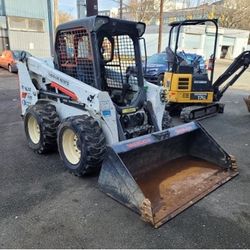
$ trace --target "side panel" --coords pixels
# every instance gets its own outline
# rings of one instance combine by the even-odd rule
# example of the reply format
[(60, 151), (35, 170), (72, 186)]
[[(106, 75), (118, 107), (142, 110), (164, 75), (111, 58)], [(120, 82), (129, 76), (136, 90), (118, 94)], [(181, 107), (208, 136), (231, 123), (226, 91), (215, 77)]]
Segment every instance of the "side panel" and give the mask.
[(164, 96), (163, 98), (164, 91), (163, 87), (158, 86), (154, 84), (144, 81), (144, 84), (147, 90), (147, 100), (151, 102), (152, 104), (153, 110), (156, 117), (158, 127), (161, 129), (162, 127), (162, 120), (165, 109), (165, 105)]
[(178, 103), (212, 103), (213, 101), (213, 92), (203, 91), (192, 91), (192, 75), (190, 74), (175, 74), (167, 72), (164, 76), (164, 82), (163, 84), (166, 88), (166, 100), (167, 102)]
[(29, 72), (27, 69), (26, 65), (20, 62), (17, 63), (18, 67), (19, 87), (20, 92), (21, 110), (21, 114), (24, 115), (26, 111), (26, 110), (30, 105), (34, 105), (38, 100), (38, 94), (37, 90), (34, 86), (31, 80)]
[(52, 68), (42, 61), (40, 59), (32, 57), (28, 57), (28, 66), (30, 71), (42, 76), (47, 80), (54, 82), (69, 90), (73, 92), (77, 95), (78, 99), (79, 102), (84, 103), (87, 107), (96, 111), (99, 111), (99, 102), (97, 97), (100, 92), (99, 90), (92, 87), (76, 79), (53, 68)]
[(107, 92), (101, 92), (98, 94), (99, 106), (100, 104), (99, 111), (100, 109), (99, 114), (102, 118), (102, 124), (103, 122), (104, 126), (102, 126), (104, 132), (106, 136), (107, 144), (112, 145), (110, 144), (117, 143), (119, 140), (118, 131), (116, 119), (116, 110)]
[(168, 99), (166, 99), (170, 102), (177, 103), (204, 103), (204, 104), (213, 102), (213, 92), (188, 92), (170, 91), (168, 94)]
[[(179, 92), (191, 91), (192, 87), (192, 75), (190, 74), (178, 74), (166, 73), (166, 79), (164, 78), (164, 86), (166, 86), (168, 91), (181, 91)], [(166, 84), (165, 81), (165, 79), (166, 80)]]

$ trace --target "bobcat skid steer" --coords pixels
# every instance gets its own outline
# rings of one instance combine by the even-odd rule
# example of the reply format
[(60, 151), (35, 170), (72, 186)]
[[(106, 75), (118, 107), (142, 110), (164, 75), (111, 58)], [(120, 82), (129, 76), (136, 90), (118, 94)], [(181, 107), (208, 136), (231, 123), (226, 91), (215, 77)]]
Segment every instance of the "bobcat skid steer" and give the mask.
[[(144, 81), (142, 69), (141, 54), (139, 43), (145, 30), (145, 24), (138, 22), (125, 21), (102, 16), (96, 16), (61, 24), (57, 29), (55, 40), (54, 62), (33, 57), (26, 57), (23, 52), (22, 61), (18, 65), (19, 71), (20, 95), (25, 131), (29, 146), (36, 152), (41, 154), (58, 149), (66, 169), (79, 176), (101, 170), (99, 178), (100, 188), (107, 194), (140, 214), (142, 218), (157, 227), (189, 206), (237, 174), (234, 161), (198, 123), (192, 123), (168, 129), (169, 123), (169, 116), (165, 111), (165, 107), (162, 88)], [(133, 76), (130, 72), (133, 67)]]

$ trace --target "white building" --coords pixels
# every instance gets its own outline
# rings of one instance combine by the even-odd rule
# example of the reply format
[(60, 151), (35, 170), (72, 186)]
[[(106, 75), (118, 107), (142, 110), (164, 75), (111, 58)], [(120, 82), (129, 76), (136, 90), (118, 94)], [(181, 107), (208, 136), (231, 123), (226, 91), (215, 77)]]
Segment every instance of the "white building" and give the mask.
[[(179, 50), (183, 50), (187, 52), (197, 53), (203, 56), (206, 60), (212, 55), (213, 51), (215, 35), (214, 34), (215, 30), (213, 27), (197, 26), (192, 26), (188, 27), (185, 27), (183, 31), (180, 36), (179, 45)], [(245, 30), (240, 30), (223, 28), (219, 28), (216, 58), (224, 58), (233, 59), (237, 57), (240, 53), (247, 49), (249, 36), (250, 32)], [(148, 56), (157, 52), (158, 40), (158, 26), (147, 26), (146, 32), (144, 36), (146, 40)], [(168, 43), (169, 31), (169, 27), (164, 25), (163, 29), (163, 33), (162, 46), (162, 51), (165, 49)]]
[(25, 50), (36, 56), (49, 57), (51, 54), (52, 47), (50, 47), (51, 43), (51, 39), (53, 35), (52, 28), (52, 12), (53, 0), (0, 0), (0, 54), (4, 49), (21, 50)]

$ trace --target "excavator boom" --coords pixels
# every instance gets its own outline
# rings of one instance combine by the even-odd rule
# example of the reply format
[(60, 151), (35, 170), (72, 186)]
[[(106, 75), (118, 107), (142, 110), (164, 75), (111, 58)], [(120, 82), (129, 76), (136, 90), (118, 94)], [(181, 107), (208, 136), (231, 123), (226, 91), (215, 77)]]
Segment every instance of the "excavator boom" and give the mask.
[[(227, 89), (235, 83), (238, 79), (245, 71), (249, 66), (250, 64), (250, 51), (245, 51), (240, 54), (226, 70), (214, 83), (213, 85), (214, 89), (214, 101), (219, 101)], [(229, 80), (221, 89), (219, 87), (224, 84), (227, 80)], [(229, 79), (230, 77), (232, 79), (230, 80)]]

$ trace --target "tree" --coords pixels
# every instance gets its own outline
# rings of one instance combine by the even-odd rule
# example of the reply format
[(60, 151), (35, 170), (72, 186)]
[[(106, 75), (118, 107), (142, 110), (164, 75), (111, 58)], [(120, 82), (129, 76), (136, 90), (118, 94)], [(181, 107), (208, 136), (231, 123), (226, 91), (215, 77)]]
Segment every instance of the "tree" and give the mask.
[(232, 0), (225, 0), (220, 2), (222, 3), (214, 6), (215, 14), (219, 19), (219, 22), (222, 27), (230, 28), (243, 29), (249, 30), (250, 28), (250, 17), (249, 19), (250, 9), (249, 0), (236, 0), (238, 1)]
[(59, 24), (67, 22), (73, 20), (74, 18), (70, 13), (60, 10), (58, 12), (59, 20)]
[(150, 23), (158, 14), (159, 16), (159, 1), (153, 0), (129, 0), (126, 5), (127, 7), (128, 13), (130, 13), (132, 19), (137, 21), (141, 21), (146, 23)]

